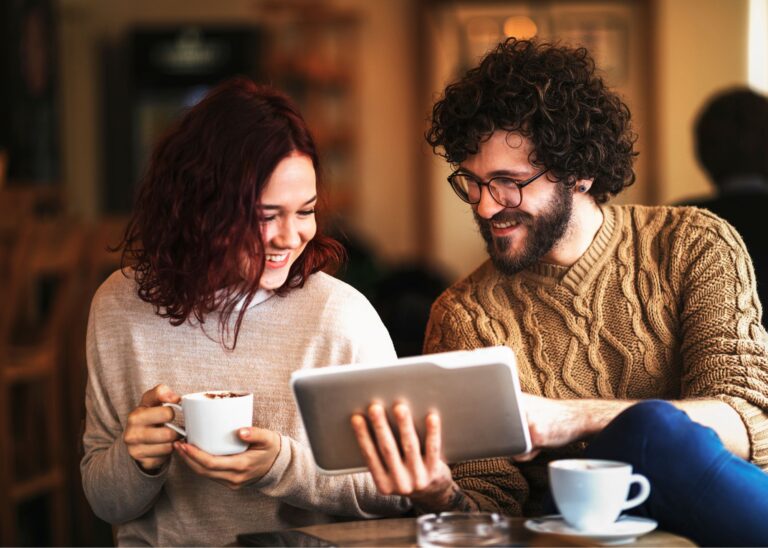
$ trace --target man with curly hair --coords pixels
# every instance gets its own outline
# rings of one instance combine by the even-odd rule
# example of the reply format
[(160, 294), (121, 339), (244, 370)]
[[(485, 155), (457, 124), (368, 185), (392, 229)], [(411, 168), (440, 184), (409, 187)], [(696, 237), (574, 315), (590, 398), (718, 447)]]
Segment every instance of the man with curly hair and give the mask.
[(633, 512), (657, 520), (661, 528), (687, 536), (704, 545), (763, 545), (768, 543), (768, 366), (768, 338), (762, 324), (752, 264), (738, 232), (713, 214), (694, 208), (615, 206), (605, 203), (633, 182), (634, 137), (628, 107), (605, 85), (586, 49), (511, 38), (486, 55), (479, 65), (448, 86), (435, 107), (427, 140), (456, 170), (447, 178), (454, 192), (471, 207), (491, 259), (449, 289), (434, 303), (423, 349), (428, 353), (508, 344), (516, 353), (533, 451), (526, 455), (461, 463), (449, 468), (440, 458), (440, 417), (428, 415), (423, 457), (408, 407), (400, 403), (394, 410), (403, 450), (399, 450), (381, 407), (373, 404), (368, 412), (378, 452), (359, 415), (352, 421), (379, 490), (408, 495), (421, 511), (480, 510), (535, 516), (555, 509), (547, 498), (547, 463), (554, 459), (585, 456), (629, 462), (652, 482), (651, 496)]

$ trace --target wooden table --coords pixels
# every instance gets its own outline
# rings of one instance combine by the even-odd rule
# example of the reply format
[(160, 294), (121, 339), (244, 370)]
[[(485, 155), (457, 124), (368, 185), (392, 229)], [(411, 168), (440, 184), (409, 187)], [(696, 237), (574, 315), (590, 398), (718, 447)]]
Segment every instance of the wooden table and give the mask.
[[(396, 546), (401, 547), (416, 546), (416, 518), (397, 518), (325, 524), (303, 527), (295, 530), (307, 533), (341, 546), (375, 546), (379, 547)], [(510, 518), (512, 545), (549, 546), (595, 546), (582, 538), (538, 534), (530, 532), (523, 525), (525, 518)], [(656, 530), (638, 538), (635, 542), (621, 545), (622, 546), (672, 547), (688, 547), (696, 545), (686, 538), (662, 531)]]

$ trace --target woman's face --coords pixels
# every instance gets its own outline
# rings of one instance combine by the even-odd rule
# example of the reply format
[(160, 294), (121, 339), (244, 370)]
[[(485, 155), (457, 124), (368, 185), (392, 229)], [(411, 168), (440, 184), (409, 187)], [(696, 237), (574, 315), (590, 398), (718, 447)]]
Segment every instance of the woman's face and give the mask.
[(294, 152), (281, 161), (270, 176), (261, 197), (260, 223), (265, 255), (265, 268), (260, 280), (260, 288), (273, 290), (282, 286), (287, 279), (291, 265), (295, 262), (304, 250), (307, 244), (316, 234), (315, 206), (317, 201), (315, 170), (311, 158), (301, 153)]

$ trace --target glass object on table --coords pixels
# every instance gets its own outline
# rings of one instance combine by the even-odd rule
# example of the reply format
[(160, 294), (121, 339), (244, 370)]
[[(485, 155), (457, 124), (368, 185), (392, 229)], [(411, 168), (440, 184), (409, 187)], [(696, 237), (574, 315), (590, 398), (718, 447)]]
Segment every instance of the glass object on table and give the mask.
[(417, 544), (421, 547), (488, 546), (510, 545), (510, 525), (508, 519), (498, 514), (482, 512), (473, 513), (451, 512), (443, 512), (439, 514), (428, 514), (417, 518)]

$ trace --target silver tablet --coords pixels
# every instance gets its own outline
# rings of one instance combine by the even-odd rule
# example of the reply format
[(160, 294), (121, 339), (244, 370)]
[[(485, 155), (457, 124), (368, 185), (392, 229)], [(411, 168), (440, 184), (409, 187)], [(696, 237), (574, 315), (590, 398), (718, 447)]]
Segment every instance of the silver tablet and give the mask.
[(392, 406), (401, 401), (410, 405), (423, 446), (425, 417), (430, 410), (436, 410), (441, 418), (444, 459), (449, 463), (475, 459), (514, 455), (529, 451), (531, 446), (527, 424), (520, 402), (520, 390), (514, 353), (509, 347), (500, 346), (467, 351), (450, 352), (399, 359), (391, 363), (333, 366), (294, 372), (291, 379), (292, 390), (305, 428), (316, 464), (325, 473), (339, 474), (361, 471), (366, 467), (350, 423), (352, 413), (364, 413), (372, 401), (383, 404), (393, 425)]

